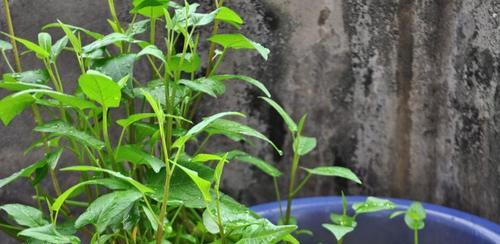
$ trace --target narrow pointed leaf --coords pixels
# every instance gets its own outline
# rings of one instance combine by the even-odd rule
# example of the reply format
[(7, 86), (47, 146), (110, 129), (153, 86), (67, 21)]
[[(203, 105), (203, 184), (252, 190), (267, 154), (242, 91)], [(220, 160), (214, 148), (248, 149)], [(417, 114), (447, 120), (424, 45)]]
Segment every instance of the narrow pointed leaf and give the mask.
[(205, 78), (201, 78), (196, 80), (190, 80), (182, 79), (178, 82), (190, 88), (195, 91), (204, 93), (213, 97), (216, 97), (222, 95), (225, 91), (225, 86), (222, 82), (215, 80)]
[(394, 209), (396, 206), (392, 201), (384, 199), (373, 197), (369, 197), (363, 202), (353, 203), (352, 207), (356, 214), (369, 213), (380, 211), (389, 210)]
[(37, 227), (26, 229), (18, 233), (17, 235), (31, 238), (43, 242), (41, 243), (64, 244), (70, 243), (72, 244), (81, 243), (78, 237), (70, 235), (64, 235), (58, 231), (57, 231), (55, 226), (49, 223), (48, 225)]
[(140, 164), (147, 165), (153, 169), (157, 174), (165, 165), (162, 160), (153, 156), (148, 153), (144, 152), (139, 146), (135, 145), (123, 145), (116, 149), (116, 160), (119, 162), (129, 161), (135, 164)]
[(115, 224), (122, 221), (123, 215), (129, 211), (133, 203), (143, 196), (142, 194), (134, 190), (130, 190), (128, 191), (117, 191), (103, 195), (90, 204), (86, 211), (79, 216), (75, 223), (75, 228), (80, 228), (88, 224), (93, 224), (96, 228), (98, 233), (104, 232), (108, 226)]
[(294, 151), (295, 151), (300, 155), (302, 156), (307, 154), (315, 148), (317, 144), (316, 138), (312, 137), (300, 136), (294, 141)]
[(226, 74), (222, 75), (215, 75), (208, 78), (217, 80), (222, 81), (223, 81), (231, 79), (237, 79), (242, 80), (256, 87), (261, 91), (268, 97), (271, 97), (271, 95), (269, 91), (267, 89), (264, 84), (263, 84), (259, 81), (248, 76), (240, 75), (235, 75)]
[(362, 184), (358, 177), (349, 169), (348, 168), (333, 166), (320, 166), (322, 167), (317, 167), (313, 169), (303, 168), (305, 170), (311, 174), (315, 175), (326, 176), (332, 176), (344, 178), (355, 182), (359, 184)]
[(263, 97), (259, 97), (265, 101), (275, 109), (283, 119), (286, 124), (291, 132), (296, 132), (297, 130), (297, 126), (296, 124), (281, 106), (276, 103), (276, 102), (269, 98)]
[(269, 139), (261, 133), (250, 127), (242, 124), (238, 122), (224, 119), (217, 119), (208, 126), (205, 130), (211, 135), (217, 134), (221, 134), (225, 135), (228, 134), (229, 138), (233, 134), (238, 134), (246, 136), (254, 137), (264, 141), (268, 143), (275, 148), (276, 151), (280, 154), (282, 154), (281, 150)]
[(50, 223), (43, 217), (43, 213), (39, 210), (30, 206), (19, 204), (8, 204), (0, 206), (0, 209), (4, 210), (9, 216), (11, 218), (18, 224), (24, 226), (30, 227), (34, 227), (43, 226)]
[(269, 163), (259, 158), (253, 156), (244, 152), (236, 150), (234, 150), (230, 152), (229, 153), (228, 159), (233, 159), (237, 161), (241, 161), (241, 162), (250, 164), (255, 166), (261, 170), (265, 173), (273, 177), (279, 177), (283, 174), (280, 171)]
[(34, 131), (46, 133), (51, 133), (55, 135), (64, 136), (76, 140), (84, 145), (91, 147), (98, 150), (104, 147), (104, 143), (92, 136), (82, 131), (80, 131), (72, 126), (62, 121), (52, 121), (34, 128)]
[(34, 52), (38, 57), (43, 58), (48, 58), (50, 57), (50, 53), (38, 45), (28, 40), (23, 39), (18, 37), (12, 36), (8, 34), (1, 32), (5, 35), (13, 39), (22, 44), (29, 50)]
[(253, 41), (249, 39), (243, 35), (238, 33), (239, 34), (218, 34), (211, 36), (208, 40), (215, 43), (219, 44), (225, 48), (238, 49), (255, 49), (266, 61), (270, 52), (271, 51), (260, 44)]
[(63, 171), (81, 171), (85, 172), (86, 171), (103, 172), (122, 180), (126, 181), (129, 183), (142, 193), (144, 194), (147, 193), (151, 193), (154, 191), (153, 190), (137, 181), (130, 177), (124, 175), (118, 172), (113, 171), (96, 167), (92, 166), (74, 166), (70, 167), (67, 167), (60, 170)]

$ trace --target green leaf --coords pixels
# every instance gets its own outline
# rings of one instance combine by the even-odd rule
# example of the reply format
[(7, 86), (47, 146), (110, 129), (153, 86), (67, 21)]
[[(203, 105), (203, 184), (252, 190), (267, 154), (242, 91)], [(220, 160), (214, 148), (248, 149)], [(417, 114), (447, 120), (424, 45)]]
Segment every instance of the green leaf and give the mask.
[[(89, 36), (95, 39), (100, 39), (105, 35), (103, 35), (99, 33), (90, 31), (81, 27), (71, 25), (62, 23), (63, 22), (58, 21), (57, 23), (51, 23), (46, 25), (42, 27), (42, 30), (44, 30), (48, 28), (62, 28), (64, 31), (64, 26), (71, 34), (72, 32), (71, 30), (79, 31), (84, 33)], [(66, 31), (65, 32), (67, 35)]]
[(250, 127), (234, 121), (223, 119), (218, 119), (213, 122), (205, 129), (210, 135), (219, 134), (227, 135), (229, 137), (234, 134), (239, 134), (241, 135), (254, 137), (264, 141), (268, 143), (275, 148), (275, 149), (281, 156), (282, 152), (270, 139), (269, 139), (261, 133)]
[(264, 93), (267, 97), (271, 97), (271, 95), (270, 93), (264, 85), (259, 81), (248, 76), (240, 75), (235, 75), (225, 74), (223, 75), (218, 75), (210, 76), (209, 79), (212, 79), (220, 81), (224, 81), (230, 79), (237, 79), (242, 80), (256, 87)]
[(221, 112), (203, 119), (202, 121), (194, 126), (183, 136), (179, 138), (174, 142), (173, 147), (175, 148), (179, 148), (185, 144), (192, 136), (202, 131), (208, 126), (216, 120), (223, 117), (228, 116), (240, 116), (244, 117), (246, 116), (242, 114), (237, 112)]
[(89, 109), (95, 109), (96, 107), (93, 103), (89, 101), (82, 98), (62, 93), (54, 91), (39, 91), (36, 93), (41, 93), (46, 95), (58, 101), (63, 105), (80, 109), (80, 110)]
[(51, 90), (52, 88), (48, 86), (40, 84), (33, 83), (19, 82), (13, 82), (3, 81), (5, 82), (0, 82), (0, 88), (3, 88), (7, 90), (14, 91), (20, 91), (30, 89), (42, 89)]
[(355, 211), (356, 215), (364, 213), (370, 213), (374, 212), (387, 210), (394, 209), (396, 206), (392, 201), (384, 199), (373, 197), (369, 197), (364, 201), (366, 202), (362, 202), (354, 203), (352, 206), (353, 210)]
[(222, 82), (206, 78), (201, 78), (193, 81), (191, 80), (187, 80), (183, 79), (179, 80), (179, 83), (184, 85), (190, 88), (195, 91), (204, 93), (209, 95), (213, 97), (216, 97), (223, 94), (225, 91), (225, 86)]
[(298, 154), (302, 156), (307, 154), (315, 148), (317, 144), (316, 138), (312, 137), (300, 136), (296, 138), (296, 139), (294, 142), (294, 151), (298, 153)]
[(0, 180), (0, 188), (22, 177), (28, 178), (38, 169), (43, 168), (46, 164), (47, 166), (47, 161), (45, 160), (40, 160), (33, 164), (7, 177)]
[(244, 22), (242, 18), (233, 10), (229, 8), (225, 7), (221, 7), (217, 9), (217, 13), (215, 17), (215, 19), (228, 23), (239, 29), (240, 27)]
[(0, 51), (4, 51), (9, 50), (13, 48), (11, 44), (9, 42), (2, 40), (0, 40)]
[(362, 184), (358, 177), (349, 169), (348, 168), (333, 166), (320, 166), (322, 167), (317, 167), (313, 169), (303, 168), (305, 170), (309, 173), (315, 175), (328, 176), (332, 176), (344, 178), (355, 182), (359, 184)]
[[(60, 102), (61, 103), (56, 105), (63, 105), (72, 107), (77, 108), (81, 110), (88, 109), (86, 108), (94, 109), (97, 107), (91, 102), (82, 98), (55, 91), (43, 89), (29, 89), (16, 93), (19, 95), (26, 93), (30, 93), (47, 95), (48, 96)], [(44, 101), (41, 99), (37, 98), (37, 102)]]
[(116, 160), (119, 162), (129, 161), (135, 164), (142, 164), (150, 166), (157, 174), (161, 169), (161, 168), (165, 166), (163, 162), (159, 159), (143, 151), (139, 146), (135, 145), (123, 145), (116, 149)]
[(265, 101), (274, 108), (283, 119), (287, 126), (291, 132), (296, 132), (297, 130), (297, 126), (296, 124), (281, 106), (271, 99), (266, 97), (259, 97)]
[(9, 73), (3, 74), (3, 79), (7, 82), (18, 82), (29, 83), (46, 84), (50, 78), (48, 72), (44, 69), (35, 69), (37, 70), (33, 70), (17, 73)]
[(279, 177), (283, 174), (280, 171), (269, 163), (261, 159), (255, 157), (244, 152), (238, 150), (234, 150), (230, 152), (229, 153), (228, 159), (232, 159), (246, 163), (250, 164), (255, 166), (261, 170), (265, 173), (273, 177)]
[(163, 53), (159, 48), (154, 45), (149, 45), (145, 47), (137, 54), (137, 57), (140, 57), (144, 55), (150, 55), (157, 58), (163, 62), (164, 63), (166, 63), (165, 57)]
[(219, 44), (225, 48), (238, 49), (255, 49), (266, 61), (270, 52), (271, 51), (260, 44), (253, 41), (249, 39), (243, 35), (238, 33), (239, 34), (218, 34), (211, 36), (208, 40), (215, 43)]
[(404, 218), (405, 222), (410, 229), (417, 230), (423, 229), (425, 226), (425, 222), (426, 214), (425, 210), (420, 202), (413, 202), (407, 210)]
[(56, 151), (50, 152), (45, 155), (45, 159), (47, 163), (50, 167), (50, 168), (54, 170), (56, 167), (63, 152), (63, 148), (58, 148)]
[(163, 12), (167, 9), (169, 0), (133, 0), (133, 5), (134, 7), (131, 11), (131, 13), (138, 13), (144, 16), (151, 18), (157, 18), (163, 16), (165, 12)]
[(110, 79), (103, 75), (100, 75), (96, 73), (88, 73), (80, 76), (79, 80), (79, 84), (83, 92), (91, 99), (97, 102), (103, 106), (109, 108), (114, 107), (118, 107), (120, 103), (121, 97), (121, 89), (119, 85)]
[(18, 37), (12, 36), (6, 33), (3, 32), (1, 33), (11, 38), (24, 45), (28, 50), (32, 51), (39, 57), (43, 59), (44, 58), (48, 58), (50, 57), (50, 53), (48, 52), (43, 48), (32, 42), (28, 40), (23, 39)]
[(132, 77), (133, 71), (134, 63), (136, 59), (136, 54), (124, 54), (126, 55), (121, 55), (113, 57), (95, 60), (92, 65), (92, 69), (100, 72), (105, 75), (110, 77), (112, 81), (116, 82), (120, 81), (124, 77), (128, 76)]
[(119, 33), (114, 32), (99, 39), (83, 47), (83, 49), (82, 49), (84, 53), (89, 53), (98, 49), (115, 43), (124, 41), (125, 42), (134, 42), (133, 38), (125, 34)]
[(208, 181), (200, 177), (196, 171), (190, 169), (179, 164), (177, 164), (177, 167), (183, 170), (192, 180), (195, 183), (202, 194), (206, 202), (210, 202), (212, 199), (210, 192), (210, 188), (211, 184), (210, 181)]
[(57, 213), (60, 209), (66, 200), (71, 197), (76, 190), (84, 186), (89, 185), (101, 185), (113, 190), (125, 190), (130, 189), (130, 185), (125, 181), (112, 178), (105, 178), (101, 179), (97, 179), (85, 181), (79, 183), (69, 188), (55, 199), (51, 207), (51, 210)]
[(222, 179), (223, 167), (227, 161), (226, 159), (228, 155), (228, 153), (226, 153), (219, 161), (214, 172), (214, 183), (215, 181), (214, 188), (218, 195), (219, 193), (220, 186)]
[(63, 30), (65, 34), (68, 38), (72, 45), (74, 50), (77, 54), (79, 54), (83, 52), (80, 39), (75, 36), (74, 32), (70, 29), (68, 25), (65, 24), (58, 20), (58, 24), (61, 29)]
[(127, 191), (117, 191), (103, 195), (99, 197), (91, 203), (85, 212), (79, 216), (75, 223), (75, 228), (80, 228), (91, 223), (95, 226), (98, 233), (104, 232), (108, 226), (113, 225), (122, 221), (124, 215), (129, 211), (133, 203), (142, 197), (142, 194), (134, 190)]
[(198, 163), (202, 163), (210, 161), (219, 161), (224, 158), (220, 156), (215, 154), (205, 154), (201, 153), (199, 154), (198, 154), (190, 160), (192, 161), (190, 162)]
[(9, 125), (10, 121), (22, 112), (36, 100), (29, 94), (15, 95), (16, 94), (7, 96), (0, 100), (0, 119), (5, 125)]
[(178, 71), (182, 71), (188, 73), (196, 72), (200, 67), (201, 63), (201, 60), (198, 54), (194, 53), (185, 53), (184, 55), (182, 53), (172, 56), (168, 61), (168, 65), (167, 67), (170, 72)]
[(153, 190), (130, 177), (122, 175), (121, 173), (109, 170), (96, 167), (92, 166), (74, 166), (70, 167), (67, 167), (60, 170), (63, 171), (90, 171), (101, 172), (106, 173), (112, 176), (125, 181), (129, 183), (142, 193), (144, 194), (153, 192)]
[(45, 225), (50, 223), (43, 218), (43, 213), (39, 210), (30, 206), (19, 204), (7, 204), (0, 206), (0, 209), (4, 210), (9, 216), (11, 218), (18, 224), (23, 226), (32, 227), (36, 227)]
[(62, 121), (52, 121), (34, 128), (34, 131), (38, 132), (47, 133), (51, 133), (55, 135), (64, 136), (75, 140), (82, 144), (93, 148), (98, 150), (104, 147), (104, 143), (92, 136), (82, 131), (80, 131), (72, 126)]
[[(293, 225), (283, 225), (277, 226), (266, 224), (267, 225), (255, 226), (255, 225), (250, 227), (251, 230), (244, 234), (243, 238), (235, 243), (240, 244), (244, 244), (267, 243), (276, 243), (278, 242), (294, 231), (297, 227)], [(264, 222), (268, 220), (260, 220)], [(298, 242), (296, 240), (291, 243)], [(291, 236), (287, 237), (290, 238)]]
[(353, 227), (337, 225), (333, 224), (322, 224), (322, 226), (333, 234), (337, 240), (338, 240), (342, 239), (345, 235), (353, 231), (354, 229)]
[(125, 32), (126, 35), (133, 36), (146, 32), (146, 31), (148, 28), (150, 21), (149, 19), (145, 19), (145, 20), (138, 21), (130, 24)]
[(128, 117), (129, 118), (117, 120), (116, 123), (120, 125), (121, 127), (126, 128), (133, 124), (134, 123), (143, 120), (143, 119), (155, 117), (155, 114), (153, 113), (140, 113), (136, 114), (133, 114)]
[(70, 235), (64, 235), (58, 231), (54, 225), (48, 223), (48, 225), (37, 227), (26, 229), (18, 233), (18, 235), (27, 237), (35, 239), (44, 242), (42, 243), (63, 244), (71, 243), (73, 244), (80, 243), (80, 239), (78, 237)]
[(51, 47), (50, 54), (50, 58), (52, 63), (56, 63), (54, 62), (58, 59), (57, 58), (67, 45), (69, 41), (69, 37), (65, 36), (60, 39)]
[[(176, 167), (172, 176), (168, 201), (170, 205), (180, 205), (179, 203), (188, 208), (205, 208), (206, 204), (205, 199), (198, 186), (194, 182), (188, 174), (181, 169)], [(162, 170), (159, 174), (155, 174), (150, 171), (151, 173), (147, 175), (148, 186), (149, 186), (155, 190), (155, 194), (153, 196), (157, 201), (161, 201), (163, 197), (163, 191), (165, 179), (165, 170)], [(180, 162), (177, 164), (181, 164), (185, 167), (197, 172), (198, 176), (210, 182), (213, 180), (214, 169), (199, 163), (194, 163)]]
[(52, 44), (52, 40), (51, 35), (45, 32), (42, 32), (38, 34), (38, 42), (39, 46), (47, 52), (50, 53), (51, 51)]

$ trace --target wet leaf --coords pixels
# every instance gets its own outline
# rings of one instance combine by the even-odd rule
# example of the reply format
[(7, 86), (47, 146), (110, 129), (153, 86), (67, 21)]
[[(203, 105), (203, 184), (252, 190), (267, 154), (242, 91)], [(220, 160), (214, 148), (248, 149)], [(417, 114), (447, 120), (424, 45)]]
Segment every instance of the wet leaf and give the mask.
[(358, 177), (349, 169), (348, 168), (333, 166), (319, 166), (321, 167), (312, 168), (314, 169), (302, 168), (305, 170), (309, 173), (314, 175), (327, 176), (332, 176), (344, 178), (355, 182), (359, 184), (362, 184)]

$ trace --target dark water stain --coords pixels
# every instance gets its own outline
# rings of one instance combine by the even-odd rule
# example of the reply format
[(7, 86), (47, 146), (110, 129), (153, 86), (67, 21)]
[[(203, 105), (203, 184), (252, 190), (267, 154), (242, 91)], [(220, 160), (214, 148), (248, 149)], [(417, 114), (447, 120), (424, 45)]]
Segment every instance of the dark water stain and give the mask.
[(331, 10), (329, 8), (325, 7), (325, 8), (321, 10), (319, 15), (318, 20), (317, 22), (319, 26), (323, 26), (325, 24), (329, 17), (331, 13)]

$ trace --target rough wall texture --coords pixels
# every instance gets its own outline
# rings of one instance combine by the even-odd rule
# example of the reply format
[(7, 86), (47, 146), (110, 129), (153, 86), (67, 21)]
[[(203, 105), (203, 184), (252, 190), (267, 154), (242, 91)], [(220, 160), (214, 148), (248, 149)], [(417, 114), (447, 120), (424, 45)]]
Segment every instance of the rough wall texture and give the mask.
[[(500, 148), (496, 143), (500, 138), (500, 86), (500, 3), (496, 0), (454, 1), (450, 0), (320, 0), (310, 1), (288, 0), (232, 0), (227, 4), (240, 12), (247, 21), (242, 31), (252, 38), (265, 44), (273, 52), (267, 64), (252, 53), (232, 53), (222, 68), (228, 72), (251, 75), (266, 83), (275, 98), (296, 118), (308, 113), (306, 133), (318, 137), (318, 150), (302, 160), (304, 165), (339, 165), (353, 168), (362, 178), (364, 185), (360, 187), (341, 180), (318, 178), (311, 181), (302, 195), (338, 194), (341, 189), (349, 193), (401, 197), (437, 203), (464, 210), (500, 222)], [(101, 32), (110, 31), (104, 24), (108, 14), (104, 0), (50, 0), (44, 1), (10, 0), (18, 35), (34, 39), (41, 25), (58, 19)], [(242, 145), (248, 150), (276, 163), (283, 170), (290, 165), (290, 138), (282, 121), (257, 98), (258, 92), (245, 84), (235, 83), (221, 100), (204, 99), (203, 113), (208, 114), (228, 109), (242, 111), (249, 115), (246, 122), (265, 132), (289, 154), (281, 159), (266, 144)], [(0, 160), (2, 167), (1, 177), (9, 175), (17, 168), (34, 160), (36, 156), (23, 157), (22, 150), (32, 140), (30, 119), (27, 113), (8, 128), (0, 127)], [(248, 203), (274, 200), (271, 180), (245, 165), (232, 164), (226, 172), (225, 190)], [(1, 203), (25, 198), (17, 189), (22, 183), (0, 190)], [(68, 79), (74, 79), (71, 56), (61, 63)], [(118, 6), (121, 20), (129, 19), (125, 3)], [(234, 146), (229, 142), (221, 140), (214, 148)], [(36, 66), (29, 58), (24, 57), (27, 68)], [(2, 31), (6, 25), (2, 18)], [(2, 62), (2, 72), (7, 69)]]

